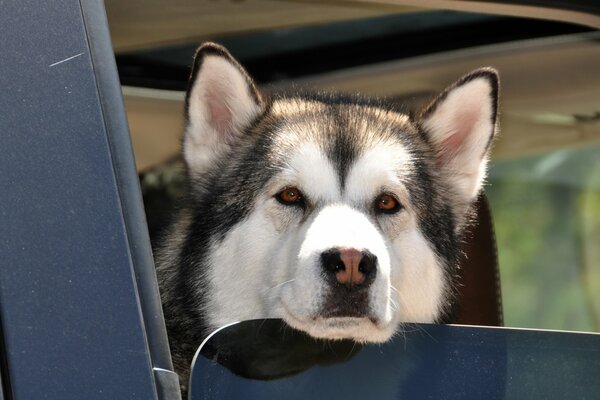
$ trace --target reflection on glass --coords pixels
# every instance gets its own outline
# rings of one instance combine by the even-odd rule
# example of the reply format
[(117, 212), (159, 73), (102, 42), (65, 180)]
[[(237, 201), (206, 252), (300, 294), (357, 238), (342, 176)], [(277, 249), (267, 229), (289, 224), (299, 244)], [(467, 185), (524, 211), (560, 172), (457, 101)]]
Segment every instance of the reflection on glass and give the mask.
[(203, 356), (212, 359), (225, 367), (238, 376), (251, 379), (267, 380), (285, 377), (299, 373), (315, 366), (323, 366), (347, 361), (355, 355), (362, 348), (361, 344), (348, 340), (324, 341), (316, 339), (302, 332), (291, 328), (279, 320), (270, 319), (254, 323), (241, 324), (231, 329), (224, 329), (207, 341), (202, 352)]
[(234, 324), (213, 335), (199, 351), (194, 363), (190, 383), (190, 398), (207, 400), (250, 399), (342, 399), (346, 400), (361, 399), (537, 399), (600, 398), (600, 381), (596, 378), (600, 363), (600, 334), (591, 334), (418, 324), (404, 325), (404, 331), (387, 343), (352, 346), (352, 342), (315, 340), (286, 326), (281, 320), (256, 320)]

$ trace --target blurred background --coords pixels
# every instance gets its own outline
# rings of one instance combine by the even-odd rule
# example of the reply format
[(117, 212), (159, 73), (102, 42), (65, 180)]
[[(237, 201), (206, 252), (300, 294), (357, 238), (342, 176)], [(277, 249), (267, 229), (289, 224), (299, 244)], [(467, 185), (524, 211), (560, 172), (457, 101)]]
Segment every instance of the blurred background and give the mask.
[(589, 26), (562, 22), (567, 16), (561, 11), (536, 12), (526, 18), (496, 14), (493, 4), (478, 13), (398, 5), (393, 1), (228, 0), (163, 2), (156, 0), (105, 1), (143, 192), (149, 226), (153, 239), (168, 222), (174, 200), (182, 193), (183, 183), (179, 152), (182, 127), (184, 92), (195, 48), (206, 39), (224, 44), (244, 66), (266, 92), (293, 86), (358, 93), (387, 98), (416, 110), (434, 94), (470, 70), (483, 66), (495, 66), (501, 73), (501, 135), (495, 146), (486, 190), (492, 206), (497, 238), (506, 326), (589, 331), (600, 331), (600, 33)]

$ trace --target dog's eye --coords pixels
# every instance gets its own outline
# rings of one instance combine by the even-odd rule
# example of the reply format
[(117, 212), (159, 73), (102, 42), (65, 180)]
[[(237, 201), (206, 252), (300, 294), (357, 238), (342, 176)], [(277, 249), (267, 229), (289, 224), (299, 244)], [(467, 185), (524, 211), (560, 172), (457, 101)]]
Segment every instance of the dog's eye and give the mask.
[(303, 205), (304, 201), (303, 195), (301, 191), (295, 187), (288, 187), (279, 192), (276, 196), (276, 198), (281, 204), (288, 205)]
[(387, 193), (383, 193), (376, 198), (375, 203), (375, 209), (379, 212), (388, 214), (392, 214), (398, 212), (402, 207), (399, 201), (392, 195)]

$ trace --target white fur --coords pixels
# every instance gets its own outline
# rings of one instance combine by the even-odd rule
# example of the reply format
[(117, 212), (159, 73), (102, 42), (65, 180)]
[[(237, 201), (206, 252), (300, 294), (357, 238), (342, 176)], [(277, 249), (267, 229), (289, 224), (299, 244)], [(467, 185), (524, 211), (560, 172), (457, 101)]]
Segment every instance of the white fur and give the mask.
[[(389, 300), (391, 290), (389, 285), (390, 269), (389, 256), (384, 239), (369, 219), (362, 213), (346, 205), (333, 204), (323, 208), (303, 229), (303, 239), (299, 250), (294, 282), (281, 290), (281, 299), (285, 317), (289, 318), (292, 325), (307, 331), (315, 336), (328, 337), (351, 337), (372, 340), (381, 336), (380, 329), (388, 327), (392, 319), (391, 308)], [(370, 287), (370, 303), (377, 325), (365, 319), (354, 319), (355, 323), (350, 327), (341, 319), (326, 320), (318, 317), (322, 306), (323, 294), (327, 289), (320, 263), (320, 255), (323, 251), (341, 247), (348, 247), (360, 250), (368, 250), (378, 257), (377, 275)], [(341, 325), (343, 329), (335, 329)]]
[(394, 192), (406, 209), (394, 218), (382, 217), (393, 220), (388, 224), (383, 224), (390, 242), (389, 252), (392, 259), (391, 282), (394, 288), (390, 294), (397, 303), (399, 311), (396, 315), (396, 322), (431, 322), (438, 316), (445, 287), (443, 268), (439, 263), (431, 246), (418, 229), (406, 189), (402, 181), (403, 171), (408, 172), (413, 160), (405, 148), (398, 144), (381, 143), (366, 152), (353, 166), (348, 175), (345, 197), (350, 201), (358, 199), (363, 202), (373, 199), (383, 190)]
[[(418, 230), (414, 215), (407, 210), (392, 216), (380, 217), (394, 221), (378, 225), (369, 212), (374, 199), (384, 189), (398, 194), (409, 210), (410, 204), (397, 172), (410, 166), (410, 156), (401, 145), (380, 143), (364, 153), (349, 171), (344, 192), (340, 187), (336, 171), (319, 146), (309, 142), (295, 147), (285, 167), (269, 185), (269, 193), (258, 199), (253, 214), (229, 233), (224, 241), (213, 244), (209, 261), (212, 266), (210, 281), (214, 294), (208, 310), (214, 327), (236, 320), (266, 317), (281, 317), (293, 327), (306, 331), (315, 337), (336, 338), (353, 338), (360, 341), (378, 342), (387, 340), (394, 333), (401, 322), (432, 322), (438, 315), (444, 287), (443, 270), (429, 244)], [(320, 318), (328, 287), (320, 263), (321, 252), (338, 247), (348, 247), (369, 251), (378, 258), (377, 274), (370, 287), (369, 303), (373, 314), (368, 318)], [(280, 189), (289, 186), (297, 186), (316, 208), (306, 221), (271, 197)]]
[(224, 57), (213, 55), (207, 55), (204, 59), (190, 93), (188, 110), (189, 122), (185, 131), (183, 151), (185, 159), (192, 170), (196, 172), (202, 172), (214, 162), (218, 157), (252, 121), (261, 112), (262, 106), (256, 102), (251, 93), (251, 88), (242, 71)]
[(269, 276), (265, 274), (269, 268), (273, 268), (271, 256), (272, 247), (278, 242), (276, 231), (264, 214), (264, 210), (258, 209), (249, 219), (235, 227), (223, 241), (213, 243), (211, 247), (209, 264), (213, 266), (209, 272), (209, 283), (214, 294), (209, 300), (207, 307), (210, 323), (214, 327), (219, 327), (230, 322), (258, 318), (274, 317), (266, 309), (263, 299)]
[[(286, 186), (296, 186), (305, 189), (305, 195), (320, 201), (329, 202), (339, 197), (339, 186), (334, 168), (316, 144), (306, 143), (297, 147), (295, 152), (290, 156), (286, 166), (269, 186), (266, 194), (257, 201), (256, 210), (247, 220), (240, 224), (229, 233), (224, 241), (213, 243), (209, 264), (214, 266), (211, 270), (210, 283), (215, 292), (214, 301), (209, 302), (209, 315), (214, 316), (210, 322), (215, 328), (231, 321), (267, 317), (282, 317), (278, 296), (279, 291), (285, 286), (281, 284), (294, 278), (294, 273), (299, 245), (299, 236), (293, 232), (283, 232), (289, 225), (289, 210), (285, 210), (271, 197)], [(310, 283), (299, 279), (297, 284)], [(314, 297), (306, 296), (307, 301)]]
[(443, 267), (440, 263), (429, 243), (417, 229), (411, 229), (400, 234), (392, 243), (392, 264), (399, 266), (392, 271), (392, 284), (396, 290), (392, 293), (397, 296), (399, 311), (397, 315), (399, 322), (432, 322), (438, 317), (442, 306), (441, 302), (447, 289), (444, 277)]
[(408, 192), (402, 181), (403, 176), (408, 174), (412, 161), (411, 156), (404, 147), (397, 143), (378, 143), (364, 153), (351, 167), (347, 175), (344, 197), (344, 201), (353, 204), (370, 206), (374, 199), (383, 192), (393, 193), (407, 210), (393, 219), (394, 231), (393, 236), (400, 230), (408, 226), (407, 213), (411, 212)]
[(292, 154), (289, 155), (284, 170), (279, 174), (271, 186), (274, 194), (286, 186), (296, 186), (301, 189), (306, 196), (314, 201), (328, 202), (337, 200), (340, 195), (340, 186), (337, 174), (331, 162), (326, 156), (318, 145), (312, 142), (308, 142), (297, 145)]

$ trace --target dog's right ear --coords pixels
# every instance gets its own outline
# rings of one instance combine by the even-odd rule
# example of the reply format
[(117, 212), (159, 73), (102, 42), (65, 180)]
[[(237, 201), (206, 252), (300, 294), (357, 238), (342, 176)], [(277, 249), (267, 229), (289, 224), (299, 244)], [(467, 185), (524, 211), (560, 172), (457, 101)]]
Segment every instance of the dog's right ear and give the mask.
[(186, 96), (185, 108), (186, 124), (184, 136), (183, 153), (189, 168), (195, 173), (202, 173), (241, 136), (264, 109), (263, 99), (254, 82), (243, 68), (224, 47), (213, 43), (205, 43), (197, 49)]

